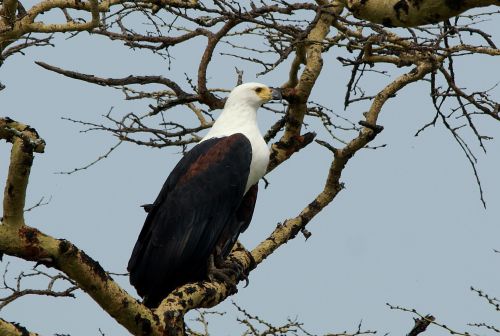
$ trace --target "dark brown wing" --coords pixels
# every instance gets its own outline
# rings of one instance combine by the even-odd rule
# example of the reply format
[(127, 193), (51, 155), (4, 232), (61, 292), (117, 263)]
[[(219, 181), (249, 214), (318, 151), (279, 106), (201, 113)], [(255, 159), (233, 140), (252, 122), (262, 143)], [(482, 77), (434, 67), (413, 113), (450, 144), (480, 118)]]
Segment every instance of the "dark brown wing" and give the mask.
[(227, 257), (231, 251), (232, 248), (236, 242), (240, 233), (244, 232), (248, 227), (251, 221), (255, 207), (258, 190), (258, 184), (254, 184), (247, 192), (244, 196), (233, 218), (234, 222), (232, 225), (227, 225), (222, 233), (218, 243), (220, 253), (223, 259)]
[(247, 182), (252, 155), (251, 144), (243, 134), (236, 134), (227, 137), (210, 139), (197, 145), (183, 157), (171, 173), (149, 212), (129, 262), (130, 280), (141, 296), (145, 297), (145, 304), (155, 306), (175, 288), (187, 282), (205, 277), (207, 260), (224, 231), (240, 232), (240, 228), (232, 228), (241, 224), (233, 219), (242, 200)]

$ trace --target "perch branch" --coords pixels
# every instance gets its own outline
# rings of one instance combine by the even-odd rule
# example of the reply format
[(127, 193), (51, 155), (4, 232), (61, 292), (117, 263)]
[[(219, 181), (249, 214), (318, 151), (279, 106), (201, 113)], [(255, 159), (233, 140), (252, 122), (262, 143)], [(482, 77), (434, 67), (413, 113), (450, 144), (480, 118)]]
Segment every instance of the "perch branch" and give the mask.
[(25, 202), (26, 190), (28, 183), (30, 170), (33, 160), (33, 152), (43, 153), (45, 145), (43, 139), (39, 138), (35, 130), (28, 126), (14, 121), (9, 118), (0, 118), (0, 138), (12, 143), (10, 162), (4, 193), (3, 206), (3, 224), (15, 227), (19, 227), (24, 225), (24, 215), (23, 217)]
[(414, 27), (427, 24), (437, 23), (462, 13), (472, 8), (483, 7), (494, 5), (499, 6), (498, 0), (474, 0), (458, 1), (436, 0), (423, 0), (419, 1), (403, 0), (343, 0), (348, 9), (352, 12), (355, 17), (375, 23), (379, 23), (389, 27)]
[(28, 331), (26, 328), (21, 325), (17, 323), (9, 322), (1, 318), (0, 319), (0, 333), (1, 335), (12, 336), (39, 336), (39, 334), (32, 332)]

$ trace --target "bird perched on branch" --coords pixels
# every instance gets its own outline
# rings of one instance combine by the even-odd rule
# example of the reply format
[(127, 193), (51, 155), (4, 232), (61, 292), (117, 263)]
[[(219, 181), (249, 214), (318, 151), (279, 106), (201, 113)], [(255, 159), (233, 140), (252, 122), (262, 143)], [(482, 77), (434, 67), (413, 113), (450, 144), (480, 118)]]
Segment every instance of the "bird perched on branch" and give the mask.
[(154, 203), (147, 207), (148, 214), (129, 261), (130, 281), (144, 299), (144, 304), (149, 307), (156, 307), (172, 290), (185, 283), (214, 277), (218, 279), (229, 269), (224, 262), (241, 233), (248, 227), (252, 217), (258, 190), (258, 182), (265, 174), (269, 160), (269, 150), (259, 130), (257, 123), (257, 109), (269, 100), (281, 98), (280, 91), (258, 83), (245, 83), (232, 89), (221, 114), (205, 137), (182, 158), (170, 174)]

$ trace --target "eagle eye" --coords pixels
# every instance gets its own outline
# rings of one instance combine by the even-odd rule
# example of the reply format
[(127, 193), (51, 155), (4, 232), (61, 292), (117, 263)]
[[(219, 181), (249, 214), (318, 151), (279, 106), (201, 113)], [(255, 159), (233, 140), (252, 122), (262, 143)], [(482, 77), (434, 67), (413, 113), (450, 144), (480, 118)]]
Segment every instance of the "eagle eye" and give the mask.
[(263, 88), (261, 87), (259, 87), (255, 89), (255, 92), (258, 93), (262, 92)]

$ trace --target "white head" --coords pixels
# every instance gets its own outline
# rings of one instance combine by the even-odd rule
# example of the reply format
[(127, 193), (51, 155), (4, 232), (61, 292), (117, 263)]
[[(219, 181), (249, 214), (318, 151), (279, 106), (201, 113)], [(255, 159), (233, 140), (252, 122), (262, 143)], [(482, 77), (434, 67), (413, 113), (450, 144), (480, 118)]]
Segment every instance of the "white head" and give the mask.
[(273, 99), (279, 98), (279, 90), (274, 89), (267, 86), (263, 84), (250, 82), (248, 83), (242, 84), (234, 88), (231, 92), (226, 102), (225, 107), (227, 108), (234, 104), (251, 106), (256, 109), (265, 103)]
[(234, 88), (231, 92), (226, 102), (222, 112), (202, 141), (214, 137), (226, 136), (237, 133), (242, 133), (251, 138), (262, 138), (258, 129), (257, 120), (257, 109), (262, 105), (272, 99), (281, 99), (281, 91), (259, 83), (245, 83)]

